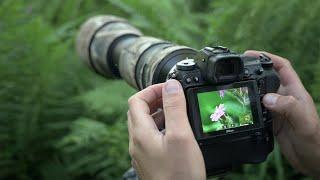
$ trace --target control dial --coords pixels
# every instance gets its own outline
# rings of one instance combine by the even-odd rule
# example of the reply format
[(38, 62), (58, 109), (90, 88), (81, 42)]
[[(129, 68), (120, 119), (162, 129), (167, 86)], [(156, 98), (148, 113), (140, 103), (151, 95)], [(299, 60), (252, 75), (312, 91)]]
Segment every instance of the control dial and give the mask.
[(262, 53), (259, 57), (260, 59), (261, 64), (263, 68), (272, 68), (273, 67), (273, 63), (271, 59), (271, 58), (266, 55)]
[(186, 71), (191, 71), (195, 69), (196, 65), (194, 61), (194, 59), (187, 59), (183, 60), (179, 62), (178, 62), (176, 66), (177, 70)]

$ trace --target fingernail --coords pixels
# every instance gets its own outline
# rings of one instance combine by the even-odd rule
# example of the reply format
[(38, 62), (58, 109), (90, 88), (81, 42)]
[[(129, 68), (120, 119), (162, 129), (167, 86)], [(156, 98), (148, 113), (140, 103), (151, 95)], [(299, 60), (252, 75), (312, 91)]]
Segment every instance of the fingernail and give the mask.
[(176, 93), (179, 91), (180, 86), (178, 81), (174, 80), (168, 80), (165, 85), (165, 89), (167, 93), (171, 94)]
[(266, 94), (263, 99), (263, 103), (266, 105), (271, 106), (275, 105), (279, 96), (275, 94)]

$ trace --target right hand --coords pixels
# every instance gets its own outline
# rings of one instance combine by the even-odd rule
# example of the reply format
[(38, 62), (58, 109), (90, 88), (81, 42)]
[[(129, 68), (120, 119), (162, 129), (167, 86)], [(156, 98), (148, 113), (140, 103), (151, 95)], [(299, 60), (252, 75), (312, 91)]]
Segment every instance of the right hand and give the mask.
[(277, 93), (270, 93), (264, 96), (263, 101), (264, 106), (274, 113), (273, 124), (274, 134), (280, 146), (281, 151), (295, 169), (306, 174), (319, 178), (320, 176), (320, 126), (318, 114), (313, 101), (311, 97), (304, 87), (289, 61), (283, 58), (266, 52), (252, 51), (246, 51), (245, 55), (259, 57), (260, 54), (263, 53), (270, 57), (273, 61), (275, 70), (277, 71), (280, 77), (281, 85)]

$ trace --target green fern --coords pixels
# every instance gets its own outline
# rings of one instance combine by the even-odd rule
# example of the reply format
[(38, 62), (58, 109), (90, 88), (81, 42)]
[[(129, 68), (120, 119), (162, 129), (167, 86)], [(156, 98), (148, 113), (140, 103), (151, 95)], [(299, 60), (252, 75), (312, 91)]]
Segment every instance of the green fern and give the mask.
[(128, 148), (127, 129), (126, 125), (123, 121), (119, 121), (112, 125), (107, 126), (103, 123), (90, 119), (81, 118), (75, 121), (71, 127), (71, 133), (63, 138), (58, 145), (58, 148), (63, 149), (63, 160), (66, 165), (67, 170), (71, 173), (73, 177), (81, 177), (86, 176), (91, 178), (95, 177), (99, 179), (120, 179), (122, 174), (130, 165), (130, 163), (127, 148)]
[[(320, 23), (312, 23), (319, 19), (320, 1), (306, 4), (299, 0), (283, 1), (279, 0), (263, 1), (252, 1), (241, 0), (232, 3), (232, 6), (226, 1), (217, 0), (212, 3), (214, 10), (211, 16), (219, 18), (212, 18), (210, 34), (207, 38), (207, 42), (215, 44), (222, 44), (237, 50), (241, 52), (248, 49), (253, 49), (269, 51), (280, 55), (290, 59), (308, 90), (312, 90), (312, 86), (319, 86), (315, 83), (315, 79), (318, 79), (317, 72), (314, 67), (318, 66), (320, 53), (319, 49), (320, 43), (317, 38), (320, 32)], [(317, 90), (310, 91), (314, 97), (318, 94)]]

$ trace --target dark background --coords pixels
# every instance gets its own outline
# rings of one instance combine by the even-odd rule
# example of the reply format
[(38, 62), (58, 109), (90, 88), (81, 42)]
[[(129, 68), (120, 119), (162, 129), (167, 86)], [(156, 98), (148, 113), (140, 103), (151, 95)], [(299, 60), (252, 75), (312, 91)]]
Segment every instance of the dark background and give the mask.
[[(176, 43), (198, 48), (210, 45), (223, 45), (240, 52), (249, 49), (265, 50), (289, 58), (301, 77), (304, 84), (314, 99), (319, 110), (320, 96), (319, 92), (320, 80), (320, 22), (320, 1), (282, 0), (247, 0), (227, 1), (219, 0), (213, 1), (179, 0), (39, 0), (0, 0), (0, 7), (0, 179), (119, 179), (124, 171), (130, 166), (126, 122), (127, 98), (136, 91), (120, 80), (106, 80), (89, 71), (84, 65), (80, 63), (74, 49), (74, 39), (80, 24), (88, 17), (99, 14), (113, 14), (127, 18), (146, 34), (172, 41)], [(293, 170), (288, 164), (277, 148), (264, 164), (256, 165), (247, 165), (237, 168), (226, 179), (300, 179), (307, 178)]]

